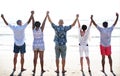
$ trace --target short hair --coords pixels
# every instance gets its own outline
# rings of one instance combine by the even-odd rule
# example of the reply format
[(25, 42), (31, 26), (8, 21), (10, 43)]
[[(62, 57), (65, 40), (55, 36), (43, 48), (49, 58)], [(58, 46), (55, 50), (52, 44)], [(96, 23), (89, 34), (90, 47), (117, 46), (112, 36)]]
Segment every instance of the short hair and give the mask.
[(41, 23), (38, 21), (37, 21), (34, 23), (35, 27), (40, 27)]
[(86, 25), (82, 25), (82, 29), (84, 32), (87, 28), (87, 26)]
[(21, 20), (17, 20), (16, 24), (17, 23), (18, 25), (20, 21), (21, 23)]
[(108, 27), (108, 22), (104, 21), (106, 22), (103, 22), (103, 27), (106, 28)]

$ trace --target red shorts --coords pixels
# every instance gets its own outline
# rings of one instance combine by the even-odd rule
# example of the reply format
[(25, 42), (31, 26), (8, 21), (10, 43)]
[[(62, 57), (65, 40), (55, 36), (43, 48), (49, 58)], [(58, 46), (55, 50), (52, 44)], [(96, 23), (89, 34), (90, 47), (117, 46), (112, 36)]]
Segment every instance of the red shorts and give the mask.
[(111, 55), (111, 46), (107, 46), (107, 47), (100, 45), (101, 56), (102, 55), (108, 55), (106, 56)]

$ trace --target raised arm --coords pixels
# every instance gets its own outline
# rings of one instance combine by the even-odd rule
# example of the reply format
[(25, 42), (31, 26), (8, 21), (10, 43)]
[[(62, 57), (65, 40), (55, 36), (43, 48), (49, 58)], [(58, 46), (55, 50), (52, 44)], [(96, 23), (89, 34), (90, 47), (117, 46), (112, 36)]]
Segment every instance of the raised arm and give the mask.
[(4, 17), (4, 15), (2, 13), (1, 16), (5, 24), (8, 25), (8, 23)]
[(91, 20), (94, 25), (97, 26), (97, 25), (93, 19), (93, 15), (91, 15)]
[(27, 24), (29, 24), (31, 20), (34, 13), (34, 11), (31, 11), (31, 15), (28, 21), (27, 20)]
[(78, 18), (78, 26), (80, 29), (80, 22)]
[[(34, 24), (35, 23), (34, 16), (32, 16), (32, 29), (33, 31), (35, 27)], [(31, 13), (34, 13), (34, 11), (31, 11)]]
[(77, 13), (76, 18), (72, 24), (72, 27), (75, 26), (76, 22), (78, 19), (79, 15)]
[(46, 20), (48, 16), (49, 12), (48, 10), (47, 12), (43, 22), (41, 28), (43, 32), (44, 29)]
[(116, 19), (113, 25), (115, 26), (118, 20), (119, 16), (118, 12), (117, 14), (116, 12)]
[[(92, 24), (92, 21), (91, 19), (89, 26), (93, 25)], [(90, 18), (93, 16), (92, 14)]]
[(51, 23), (53, 23), (49, 15), (49, 10), (48, 12), (48, 21)]

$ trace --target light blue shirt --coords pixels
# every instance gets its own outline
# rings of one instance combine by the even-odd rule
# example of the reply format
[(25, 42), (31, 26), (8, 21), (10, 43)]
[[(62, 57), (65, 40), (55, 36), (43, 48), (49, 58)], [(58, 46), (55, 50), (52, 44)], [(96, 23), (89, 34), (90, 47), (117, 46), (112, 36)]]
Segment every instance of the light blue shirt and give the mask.
[(104, 46), (110, 46), (111, 44), (111, 34), (113, 30), (114, 26), (113, 24), (111, 27), (107, 28), (102, 28), (97, 25), (96, 28), (97, 26), (97, 28), (100, 32), (100, 44)]
[(26, 22), (25, 24), (20, 26), (20, 25), (15, 26), (15, 25), (8, 24), (9, 27), (13, 30), (14, 36), (14, 43), (18, 46), (20, 46), (24, 44), (25, 36), (25, 32), (24, 34), (25, 29), (28, 24)]

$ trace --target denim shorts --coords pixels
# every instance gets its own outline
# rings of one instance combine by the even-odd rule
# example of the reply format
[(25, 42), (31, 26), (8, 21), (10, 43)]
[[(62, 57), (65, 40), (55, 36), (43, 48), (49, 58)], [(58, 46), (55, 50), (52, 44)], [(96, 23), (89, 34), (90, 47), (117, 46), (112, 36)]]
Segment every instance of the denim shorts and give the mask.
[(22, 55), (23, 54), (26, 52), (25, 46), (26, 48), (26, 46), (25, 42), (22, 46), (18, 46), (15, 44), (14, 43), (14, 48), (13, 52), (15, 53), (19, 53), (19, 51)]
[(66, 57), (66, 48), (67, 50), (66, 45), (61, 45), (63, 46), (56, 45), (55, 47), (56, 59), (60, 59), (59, 58), (61, 54), (61, 56), (64, 60)]

